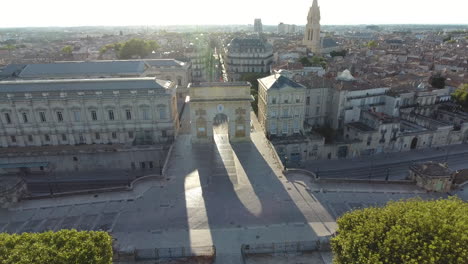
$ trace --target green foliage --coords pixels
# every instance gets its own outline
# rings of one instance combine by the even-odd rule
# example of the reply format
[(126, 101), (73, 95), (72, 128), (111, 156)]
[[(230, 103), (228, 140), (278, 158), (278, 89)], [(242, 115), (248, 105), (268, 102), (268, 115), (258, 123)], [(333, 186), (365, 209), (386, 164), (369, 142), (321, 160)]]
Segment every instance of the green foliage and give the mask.
[(454, 264), (465, 263), (468, 258), (468, 204), (457, 198), (451, 197), (445, 200), (425, 201), (418, 199), (413, 199), (405, 201), (391, 202), (382, 208), (368, 208), (347, 213), (338, 219), (338, 235), (332, 239), (331, 244), (334, 255), (334, 264), (353, 263), (365, 264), (424, 263), (432, 264), (441, 263)]
[(452, 40), (452, 37), (453, 36), (449, 35), (443, 39), (443, 42), (446, 42)]
[(113, 44), (108, 44), (100, 48), (100, 55), (102, 55), (108, 51), (109, 50), (113, 50), (117, 53), (119, 52), (122, 46), (122, 44), (120, 43), (111, 43)]
[(369, 41), (366, 45), (368, 48), (372, 49), (377, 47), (378, 45), (378, 43), (374, 40)]
[(61, 51), (63, 54), (67, 55), (71, 55), (73, 50), (73, 49), (74, 48), (69, 45), (65, 46), (64, 46)]
[(445, 87), (445, 83), (446, 79), (445, 77), (441, 76), (441, 74), (435, 74), (430, 77), (429, 82), (433, 88), (443, 89)]
[(327, 66), (326, 60), (322, 57), (315, 56), (311, 58), (304, 57), (299, 60), (300, 63), (305, 67), (321, 67), (325, 69)]
[(242, 75), (241, 80), (250, 82), (252, 86), (251, 89), (251, 94), (254, 98), (254, 100), (251, 104), (252, 109), (253, 109), (256, 114), (258, 113), (258, 79), (264, 78), (265, 77), (269, 75), (265, 73), (246, 73)]
[(0, 263), (5, 264), (28, 264), (32, 263), (39, 264), (66, 264), (70, 263), (83, 264), (108, 264), (112, 263), (112, 240), (110, 235), (105, 232), (66, 230), (62, 230), (57, 232), (34, 233), (12, 234), (12, 235), (4, 233), (0, 234)]
[(456, 40), (452, 39), (450, 40), (449, 40), (445, 43), (452, 44), (456, 43)]
[(333, 57), (340, 56), (345, 57), (347, 53), (347, 50), (342, 50), (340, 51), (334, 51), (330, 52), (330, 55)]
[(461, 86), (452, 94), (452, 98), (466, 110), (468, 111), (468, 84), (465, 84)]
[(135, 57), (140, 58), (144, 58), (149, 55), (152, 51), (156, 50), (160, 47), (159, 46), (154, 40), (147, 41), (140, 39), (134, 38), (122, 44), (122, 45), (119, 49), (119, 58), (122, 59), (131, 59)]

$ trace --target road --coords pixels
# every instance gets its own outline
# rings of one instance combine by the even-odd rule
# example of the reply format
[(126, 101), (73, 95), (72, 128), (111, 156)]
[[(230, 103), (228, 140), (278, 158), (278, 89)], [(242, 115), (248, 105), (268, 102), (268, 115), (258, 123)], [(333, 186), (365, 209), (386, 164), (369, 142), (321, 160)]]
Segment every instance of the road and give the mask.
[[(412, 164), (426, 161), (447, 162), (451, 169), (456, 170), (468, 168), (468, 148), (465, 152), (458, 152), (452, 154), (439, 150), (437, 154), (434, 150), (429, 157), (411, 155), (408, 153), (399, 153), (399, 159), (395, 159), (395, 154), (390, 154), (386, 156), (380, 155), (377, 159), (372, 156), (358, 159), (342, 161), (343, 165), (329, 166), (321, 166), (317, 163), (309, 164), (305, 164), (305, 169), (318, 173), (318, 176), (322, 178), (336, 178), (375, 179), (385, 179), (388, 175), (388, 178), (393, 180), (405, 178), (408, 173), (409, 166)], [(323, 161), (323, 163), (327, 163), (329, 161)], [(336, 167), (340, 167), (340, 169), (335, 169)]]

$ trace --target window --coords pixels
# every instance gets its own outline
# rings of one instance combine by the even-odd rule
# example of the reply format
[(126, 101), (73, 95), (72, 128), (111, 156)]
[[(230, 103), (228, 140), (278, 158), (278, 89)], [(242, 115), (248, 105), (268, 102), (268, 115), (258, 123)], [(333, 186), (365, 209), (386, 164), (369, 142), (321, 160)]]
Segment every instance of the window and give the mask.
[(29, 142), (33, 142), (33, 136), (32, 135), (28, 135), (28, 140)]
[(298, 120), (294, 120), (294, 133), (299, 133), (299, 121)]
[(23, 112), (22, 115), (23, 121), (24, 123), (28, 123), (28, 118), (27, 113)]
[(320, 107), (316, 107), (316, 113), (314, 114), (319, 115), (320, 113)]
[(11, 136), (10, 138), (13, 143), (16, 143), (16, 137), (15, 136)]
[(285, 96), (284, 97), (284, 102), (285, 104), (289, 103), (289, 96), (287, 95)]
[(300, 103), (300, 96), (298, 95), (296, 95), (296, 101), (295, 99), (296, 103)]
[(131, 120), (132, 118), (131, 111), (132, 110), (128, 109), (126, 111), (126, 118), (127, 120)]
[(144, 165), (146, 165), (145, 162), (140, 162), (140, 165), (141, 169), (145, 169), (146, 166)]
[(283, 111), (283, 117), (288, 117), (288, 111), (289, 113), (288, 108), (284, 108)]
[(81, 121), (81, 112), (79, 110), (75, 110), (74, 112), (73, 110), (74, 121), (79, 122)]
[(45, 134), (44, 137), (46, 142), (49, 142), (50, 140), (50, 136), (47, 134)]
[(114, 114), (113, 110), (109, 110), (108, 113), (109, 120), (114, 120)]
[(166, 107), (159, 107), (159, 115), (160, 119), (165, 119), (167, 118)]
[(287, 134), (289, 129), (288, 124), (287, 122), (283, 122), (282, 132), (283, 134)]
[(45, 112), (41, 111), (42, 112), (39, 112), (40, 121), (42, 122), (46, 122), (46, 117)]
[(277, 129), (276, 122), (271, 122), (270, 125), (270, 134), (275, 134), (277, 133)]
[(177, 79), (177, 83), (180, 87), (182, 84), (182, 78), (178, 77)]
[(65, 141), (67, 140), (67, 135), (66, 134), (62, 134), (62, 140)]
[(100, 140), (100, 133), (96, 132), (95, 135), (96, 140)]
[(133, 131), (129, 131), (128, 134), (128, 136), (131, 140), (134, 136), (134, 135)]
[(272, 118), (275, 118), (277, 114), (276, 111), (277, 110), (271, 110), (270, 113)]
[(142, 114), (143, 120), (150, 120), (149, 109), (145, 108), (142, 109)]
[(4, 114), (5, 118), (7, 124), (11, 124), (11, 118), (9, 113), (6, 113)]
[(58, 111), (60, 112), (57, 112), (57, 118), (58, 122), (62, 122), (63, 121), (63, 117), (62, 112)]
[(112, 132), (112, 134), (111, 134), (113, 139), (117, 139), (117, 133), (116, 132)]
[(153, 163), (151, 160), (149, 163), (149, 168), (152, 169), (153, 167)]
[(162, 130), (161, 133), (162, 137), (167, 137), (167, 131), (166, 130)]
[(97, 117), (97, 112), (94, 110), (91, 111), (91, 116), (93, 121), (97, 121), (98, 120)]
[(310, 105), (310, 96), (307, 96), (306, 99), (306, 105)]
[(295, 115), (294, 113), (295, 117), (299, 117), (300, 113), (300, 109), (298, 108), (295, 109)]
[(276, 104), (276, 97), (272, 97), (272, 104)]

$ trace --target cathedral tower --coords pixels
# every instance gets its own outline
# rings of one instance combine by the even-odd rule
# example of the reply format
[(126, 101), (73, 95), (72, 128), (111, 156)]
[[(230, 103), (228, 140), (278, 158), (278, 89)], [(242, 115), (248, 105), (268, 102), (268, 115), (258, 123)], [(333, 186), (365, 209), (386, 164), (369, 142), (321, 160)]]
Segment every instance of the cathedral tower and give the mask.
[(320, 53), (321, 46), (320, 35), (320, 9), (318, 5), (317, 0), (314, 0), (312, 6), (309, 11), (307, 19), (307, 23), (304, 34), (303, 44), (314, 53), (316, 54)]

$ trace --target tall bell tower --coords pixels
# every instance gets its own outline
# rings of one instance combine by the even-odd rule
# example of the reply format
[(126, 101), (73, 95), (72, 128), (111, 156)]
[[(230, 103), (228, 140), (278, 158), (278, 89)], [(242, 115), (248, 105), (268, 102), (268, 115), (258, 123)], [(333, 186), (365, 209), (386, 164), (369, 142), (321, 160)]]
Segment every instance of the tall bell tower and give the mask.
[(307, 23), (304, 34), (303, 44), (308, 48), (314, 53), (320, 53), (321, 46), (320, 33), (320, 9), (318, 5), (317, 0), (314, 0), (312, 6), (309, 11), (307, 19)]

